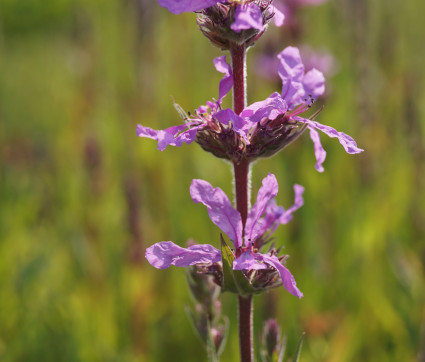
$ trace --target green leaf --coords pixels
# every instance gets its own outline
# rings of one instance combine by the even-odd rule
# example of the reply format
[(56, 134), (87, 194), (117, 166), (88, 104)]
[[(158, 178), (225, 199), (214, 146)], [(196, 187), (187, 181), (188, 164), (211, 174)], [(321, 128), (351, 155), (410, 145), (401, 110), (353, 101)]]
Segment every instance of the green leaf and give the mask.
[(223, 267), (223, 284), (222, 288), (223, 292), (228, 291), (244, 296), (253, 294), (257, 294), (263, 291), (262, 289), (257, 289), (253, 287), (242, 271), (238, 270), (233, 270), (233, 261), (235, 260), (235, 256), (225, 241), (222, 235), (220, 233), (221, 244), (221, 248)]
[(278, 362), (283, 362), (286, 353), (287, 339), (287, 335), (286, 332), (280, 344), (280, 345), (278, 357)]
[(301, 336), (300, 341), (299, 341), (297, 349), (293, 359), (293, 362), (299, 362), (302, 348), (303, 344), (304, 336), (305, 336), (305, 332), (303, 332)]
[(223, 269), (223, 277), (222, 290), (223, 292), (227, 291), (238, 294), (238, 289), (235, 283), (233, 275), (233, 271), (232, 269), (234, 257), (233, 253), (226, 243), (222, 235), (220, 233), (221, 246), (221, 250)]

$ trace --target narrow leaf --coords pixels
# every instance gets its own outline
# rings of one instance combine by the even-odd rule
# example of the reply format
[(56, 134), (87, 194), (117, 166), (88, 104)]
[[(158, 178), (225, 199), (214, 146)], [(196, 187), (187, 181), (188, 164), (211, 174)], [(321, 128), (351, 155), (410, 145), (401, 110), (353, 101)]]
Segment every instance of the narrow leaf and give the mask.
[(305, 334), (305, 332), (303, 332), (300, 339), (296, 352), (295, 356), (294, 354), (293, 362), (299, 362), (302, 348), (304, 338)]
[(222, 291), (229, 291), (244, 296), (261, 293), (262, 289), (257, 289), (253, 287), (247, 278), (242, 271), (238, 270), (233, 270), (233, 261), (235, 260), (235, 256), (223, 238), (222, 234), (220, 234), (221, 242), (221, 248), (223, 267), (223, 280)]
[(235, 258), (232, 251), (226, 243), (221, 233), (220, 235), (221, 245), (222, 262), (223, 266), (223, 275), (222, 290), (223, 292), (227, 291), (238, 294), (238, 289), (236, 285), (234, 280), (232, 266), (233, 268), (233, 261)]
[(287, 335), (286, 332), (280, 344), (280, 348), (278, 357), (278, 361), (276, 362), (283, 362), (286, 353), (287, 339)]

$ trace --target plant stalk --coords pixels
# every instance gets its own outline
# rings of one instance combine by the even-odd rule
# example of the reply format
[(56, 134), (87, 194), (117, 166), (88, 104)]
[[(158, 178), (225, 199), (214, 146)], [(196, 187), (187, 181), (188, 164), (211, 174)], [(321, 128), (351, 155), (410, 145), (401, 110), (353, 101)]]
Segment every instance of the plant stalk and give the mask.
[[(239, 295), (238, 300), (239, 304), (238, 313), (239, 334), (240, 354), (241, 362), (253, 362), (253, 310), (253, 304), (252, 295), (245, 297)], [(233, 90), (233, 104), (235, 113), (240, 114), (246, 106), (246, 49), (244, 44), (240, 45), (233, 43), (230, 48), (232, 63), (232, 69), (234, 81)], [(249, 195), (250, 174), (249, 169), (249, 160), (243, 159), (238, 163), (234, 162), (234, 177), (236, 204), (237, 209), (241, 215), (243, 228), (245, 228), (250, 200)]]
[(246, 103), (246, 49), (245, 44), (241, 45), (235, 44), (237, 43), (233, 43), (230, 47), (231, 58), (232, 62), (232, 69), (234, 81), (233, 90), (233, 102), (234, 112), (239, 115), (245, 107)]

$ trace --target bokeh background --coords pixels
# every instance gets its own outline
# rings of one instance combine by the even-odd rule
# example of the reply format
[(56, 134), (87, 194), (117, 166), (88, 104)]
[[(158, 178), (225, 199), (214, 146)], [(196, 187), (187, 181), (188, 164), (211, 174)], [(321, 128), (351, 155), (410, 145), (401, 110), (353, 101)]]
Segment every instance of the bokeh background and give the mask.
[[(171, 95), (184, 109), (192, 110), (218, 94), (219, 75), (213, 68), (212, 59), (221, 54), (198, 32), (194, 14), (172, 15), (152, 0), (0, 0), (0, 361), (203, 361), (207, 359), (183, 308), (191, 303), (183, 269), (155, 270), (143, 258), (145, 248), (157, 241), (172, 240), (183, 246), (189, 238), (218, 245), (220, 231), (209, 221), (205, 208), (191, 202), (188, 190), (192, 178), (202, 178), (232, 194), (230, 165), (203, 152), (196, 144), (159, 152), (154, 141), (138, 138), (134, 132), (137, 122), (159, 130), (180, 122), (171, 102)], [(255, 335), (257, 339), (263, 319), (275, 316), (288, 336), (288, 353), (293, 354), (302, 331), (306, 332), (302, 361), (424, 361), (425, 280), (425, 174), (424, 3), (417, 1), (385, 0), (332, 0), (320, 6), (303, 8), (298, 19), (303, 32), (297, 41), (330, 52), (338, 65), (338, 71), (327, 80), (328, 96), (317, 104), (326, 106), (317, 120), (351, 134), (366, 151), (362, 155), (348, 156), (335, 139), (321, 138), (328, 153), (324, 175), (315, 172), (313, 147), (307, 134), (273, 158), (259, 161), (253, 167), (253, 191), (257, 190), (267, 172), (275, 173), (280, 184), (279, 205), (290, 206), (293, 200), (293, 183), (305, 185), (305, 206), (297, 212), (292, 222), (276, 232), (277, 241), (291, 257), (287, 263), (305, 296), (300, 301), (281, 288), (255, 298)], [(272, 27), (248, 54), (248, 102), (262, 100), (278, 88), (278, 82), (263, 80), (256, 70), (256, 57), (265, 43), (280, 32)], [(230, 337), (221, 361), (238, 361), (236, 297), (224, 294), (222, 312), (230, 317)], [(283, 38), (280, 49), (292, 44), (291, 37)]]

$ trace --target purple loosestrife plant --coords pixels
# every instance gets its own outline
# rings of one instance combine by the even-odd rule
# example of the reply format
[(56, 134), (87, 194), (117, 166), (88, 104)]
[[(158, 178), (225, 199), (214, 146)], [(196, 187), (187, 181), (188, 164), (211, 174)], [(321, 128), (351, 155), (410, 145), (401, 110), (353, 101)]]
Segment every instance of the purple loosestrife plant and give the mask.
[[(278, 192), (278, 184), (274, 174), (269, 174), (263, 181), (258, 193), (256, 202), (249, 212), (246, 222), (244, 236), (241, 214), (235, 210), (226, 194), (219, 188), (214, 188), (205, 180), (193, 180), (190, 189), (191, 197), (195, 203), (201, 203), (206, 206), (211, 221), (219, 227), (229, 238), (233, 244), (233, 270), (242, 270), (253, 288), (249, 290), (263, 291), (278, 284), (282, 285), (292, 294), (300, 298), (304, 296), (297, 287), (295, 280), (290, 272), (283, 264), (287, 257), (279, 258), (274, 247), (264, 253), (260, 252), (278, 225), (288, 223), (292, 218), (292, 213), (303, 205), (302, 195), (304, 188), (299, 185), (294, 185), (295, 195), (295, 204), (286, 210), (277, 206), (274, 200)], [(164, 241), (153, 245), (146, 250), (146, 258), (152, 266), (161, 269), (167, 268), (173, 265), (183, 267), (200, 264), (208, 266), (215, 264), (222, 263), (223, 256), (221, 251), (209, 244), (193, 245), (187, 248), (180, 247), (170, 241)], [(213, 267), (214, 270), (222, 270), (222, 264), (217, 267)], [(223, 275), (217, 278), (223, 283)]]
[[(146, 257), (150, 264), (159, 269), (164, 269), (171, 266), (190, 267), (197, 272), (211, 276), (209, 281), (199, 278), (198, 283), (214, 281), (224, 291), (238, 293), (238, 327), (241, 362), (253, 362), (253, 295), (282, 284), (293, 296), (303, 297), (292, 275), (285, 265), (288, 256), (279, 256), (279, 252), (269, 240), (279, 224), (285, 224), (291, 220), (293, 212), (303, 205), (303, 187), (295, 185), (295, 203), (287, 210), (277, 206), (274, 200), (279, 189), (275, 176), (271, 174), (264, 178), (255, 203), (250, 209), (250, 164), (258, 158), (272, 156), (296, 139), (307, 127), (314, 144), (317, 171), (322, 172), (326, 153), (321, 144), (318, 131), (338, 139), (348, 154), (355, 154), (363, 151), (350, 136), (315, 121), (320, 110), (310, 116), (306, 115), (314, 100), (325, 92), (324, 75), (314, 68), (306, 72), (297, 47), (287, 47), (278, 56), (278, 74), (282, 81), (281, 93), (274, 93), (264, 100), (246, 106), (246, 51), (262, 36), (272, 18), (277, 25), (283, 25), (284, 15), (274, 7), (273, 0), (158, 0), (160, 4), (175, 14), (186, 12), (196, 12), (198, 25), (202, 33), (215, 45), (230, 52), (231, 64), (227, 64), (225, 55), (214, 59), (215, 68), (224, 75), (220, 82), (218, 100), (213, 100), (200, 107), (192, 114), (184, 112), (179, 105), (174, 105), (185, 123), (162, 130), (155, 130), (141, 125), (137, 126), (137, 136), (155, 139), (161, 152), (168, 146), (179, 146), (196, 142), (205, 150), (220, 158), (227, 159), (233, 164), (235, 192), (235, 208), (223, 191), (202, 180), (193, 180), (190, 190), (193, 201), (205, 205), (211, 219), (231, 241), (233, 249), (229, 247), (221, 234), (220, 249), (208, 244), (194, 245), (183, 248), (170, 241), (164, 241), (153, 245), (146, 250)], [(214, 298), (210, 296), (199, 318), (193, 318), (196, 328), (217, 351), (223, 346), (222, 338), (224, 329), (223, 324), (211, 324), (208, 315), (209, 306)], [(233, 108), (222, 109), (222, 100), (233, 89)], [(204, 334), (205, 326), (210, 332)]]
[(279, 62), (278, 73), (282, 81), (282, 90), (280, 94), (276, 92), (263, 101), (254, 103), (247, 107), (238, 115), (233, 109), (221, 109), (221, 102), (233, 85), (231, 66), (225, 62), (225, 56), (218, 57), (214, 61), (216, 69), (225, 74), (219, 85), (219, 99), (215, 102), (207, 102), (207, 105), (198, 108), (195, 115), (184, 115), (185, 124), (158, 131), (138, 124), (137, 133), (140, 137), (152, 138), (158, 142), (158, 149), (163, 150), (169, 145), (178, 146), (195, 141), (205, 150), (212, 153), (218, 157), (227, 159), (238, 163), (243, 159), (254, 160), (260, 157), (269, 157), (282, 149), (294, 140), (308, 127), (314, 146), (316, 161), (315, 168), (320, 172), (324, 172), (323, 163), (326, 157), (326, 153), (321, 144), (318, 129), (330, 137), (337, 138), (347, 153), (354, 154), (362, 152), (352, 137), (331, 127), (320, 123), (304, 115), (316, 98), (322, 95), (325, 90), (323, 73), (313, 68), (305, 73), (299, 50), (294, 47), (287, 47), (278, 56)]

